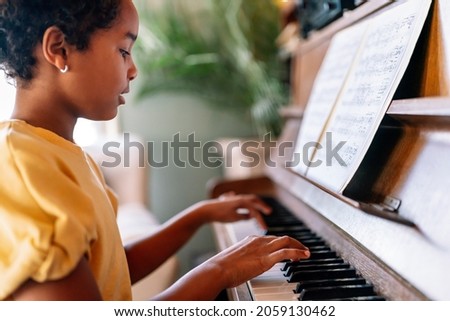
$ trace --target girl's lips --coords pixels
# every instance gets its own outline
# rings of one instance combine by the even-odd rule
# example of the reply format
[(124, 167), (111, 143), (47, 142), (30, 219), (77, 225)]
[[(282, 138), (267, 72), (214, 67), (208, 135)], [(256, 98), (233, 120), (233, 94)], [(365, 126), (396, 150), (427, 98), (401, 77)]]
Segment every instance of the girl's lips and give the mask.
[(119, 97), (119, 101), (120, 105), (122, 105), (126, 103), (126, 102), (125, 98), (121, 95)]

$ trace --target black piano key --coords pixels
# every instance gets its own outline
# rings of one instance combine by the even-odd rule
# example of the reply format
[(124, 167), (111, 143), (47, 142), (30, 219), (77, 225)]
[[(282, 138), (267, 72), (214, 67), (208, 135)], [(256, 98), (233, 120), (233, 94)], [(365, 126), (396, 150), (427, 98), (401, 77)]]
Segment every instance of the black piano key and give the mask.
[(335, 269), (321, 270), (301, 271), (295, 272), (288, 278), (288, 282), (292, 283), (293, 282), (297, 282), (305, 280), (311, 280), (330, 279), (349, 278), (356, 277), (356, 270), (353, 268), (348, 268), (346, 269)]
[(320, 238), (316, 234), (310, 231), (299, 231), (287, 232), (285, 231), (281, 234), (286, 235), (288, 235), (294, 238), (299, 239), (305, 239), (316, 238)]
[[(304, 226), (302, 227), (298, 227), (294, 229), (286, 230), (282, 231), (286, 234), (289, 234), (295, 236), (304, 237), (302, 236), (307, 236), (318, 237), (318, 236), (315, 232), (311, 231), (308, 227)], [(279, 231), (274, 231), (277, 232), (281, 232)]]
[[(309, 235), (314, 234), (310, 229), (304, 226), (298, 226), (292, 227), (288, 230), (286, 226), (279, 227), (269, 226), (266, 233), (268, 235), (279, 235), (277, 236), (290, 234), (294, 235), (298, 234), (299, 235), (306, 234), (304, 235), (311, 234)], [(267, 221), (266, 224), (268, 224)]]
[(313, 246), (318, 244), (322, 244), (319, 242), (323, 242), (324, 241), (320, 238), (314, 237), (310, 238), (295, 238), (299, 241), (306, 246)]
[(311, 253), (313, 251), (317, 252), (320, 251), (331, 251), (331, 250), (327, 245), (322, 243), (323, 242), (304, 242), (306, 243), (301, 243), (306, 246), (310, 249)]
[(284, 266), (280, 270), (284, 271), (291, 266), (309, 265), (313, 264), (318, 265), (322, 265), (336, 263), (344, 263), (344, 260), (341, 258), (329, 258), (325, 259), (317, 259), (315, 260), (309, 259), (298, 261), (290, 261), (286, 262)]
[(304, 225), (296, 219), (292, 218), (286, 218), (280, 219), (278, 216), (276, 222), (275, 220), (271, 221), (272, 220), (265, 219), (265, 222), (271, 226), (272, 226), (272, 230), (275, 227), (282, 227), (295, 225), (299, 227), (298, 228), (304, 227)]
[(293, 266), (289, 267), (284, 274), (284, 276), (288, 277), (295, 272), (303, 271), (316, 270), (324, 270), (337, 269), (350, 268), (350, 265), (347, 263), (334, 263), (336, 264), (317, 265), (313, 265)]
[(315, 252), (311, 252), (310, 259), (318, 259), (333, 258), (337, 258), (336, 252), (334, 251), (319, 251)]
[(328, 246), (324, 245), (316, 245), (310, 246), (312, 245), (308, 245), (308, 247), (311, 253), (312, 252), (316, 252), (327, 251), (331, 251), (331, 250)]
[(319, 236), (313, 232), (309, 231), (311, 232), (285, 232), (285, 235), (289, 235), (297, 239), (308, 240), (312, 240), (323, 241), (323, 239)]
[(268, 228), (267, 229), (267, 233), (265, 234), (272, 235), (276, 235), (297, 234), (308, 234), (313, 233), (308, 227), (304, 226), (298, 226), (298, 225), (287, 227), (289, 226), (271, 226), (270, 225), (270, 221), (265, 223), (270, 226)]
[(357, 278), (334, 279), (319, 280), (305, 281), (301, 281), (298, 283), (294, 292), (299, 293), (303, 290), (308, 288), (327, 287), (332, 286), (355, 285), (362, 285), (367, 284), (367, 282), (364, 278), (360, 277), (355, 277)]
[(313, 288), (305, 289), (301, 292), (299, 296), (299, 300), (307, 301), (308, 300), (320, 300), (341, 299), (366, 296), (371, 296), (375, 295), (372, 285), (364, 284), (366, 285), (354, 285), (331, 287)]
[(323, 241), (323, 239), (315, 234), (315, 233), (310, 232), (306, 233), (290, 233), (288, 232), (283, 235), (288, 235), (298, 240), (302, 240), (307, 241), (307, 240), (312, 241)]

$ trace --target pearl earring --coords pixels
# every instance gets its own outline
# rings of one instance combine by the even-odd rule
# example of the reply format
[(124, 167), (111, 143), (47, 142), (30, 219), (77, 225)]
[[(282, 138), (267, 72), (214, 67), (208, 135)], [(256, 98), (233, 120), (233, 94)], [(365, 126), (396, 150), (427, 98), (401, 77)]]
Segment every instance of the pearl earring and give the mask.
[(69, 68), (68, 69), (68, 65), (65, 65), (63, 69), (60, 69), (60, 72), (64, 74), (65, 73), (67, 72)]

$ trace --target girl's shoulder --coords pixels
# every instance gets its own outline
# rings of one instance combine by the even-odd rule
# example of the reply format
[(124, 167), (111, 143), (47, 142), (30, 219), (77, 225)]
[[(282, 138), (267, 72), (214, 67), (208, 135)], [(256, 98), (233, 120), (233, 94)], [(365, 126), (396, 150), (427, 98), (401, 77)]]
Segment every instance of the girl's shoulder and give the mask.
[(44, 152), (49, 153), (49, 151), (54, 150), (58, 152), (65, 150), (78, 154), (83, 154), (82, 149), (75, 144), (69, 141), (46, 129), (33, 126), (21, 120), (9, 120), (0, 122), (0, 150), (9, 149), (10, 153), (18, 149), (22, 151), (35, 152), (41, 154)]

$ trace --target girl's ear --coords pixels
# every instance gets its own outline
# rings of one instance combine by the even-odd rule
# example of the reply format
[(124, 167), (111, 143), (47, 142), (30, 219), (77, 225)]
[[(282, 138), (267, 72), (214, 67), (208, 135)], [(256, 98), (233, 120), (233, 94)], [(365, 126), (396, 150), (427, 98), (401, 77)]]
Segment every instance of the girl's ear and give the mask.
[(63, 32), (55, 26), (50, 26), (45, 32), (42, 41), (42, 49), (44, 57), (47, 61), (49, 63), (53, 65), (60, 70), (65, 70), (68, 66), (67, 59), (67, 55), (69, 51), (69, 44), (65, 40), (65, 36)]

